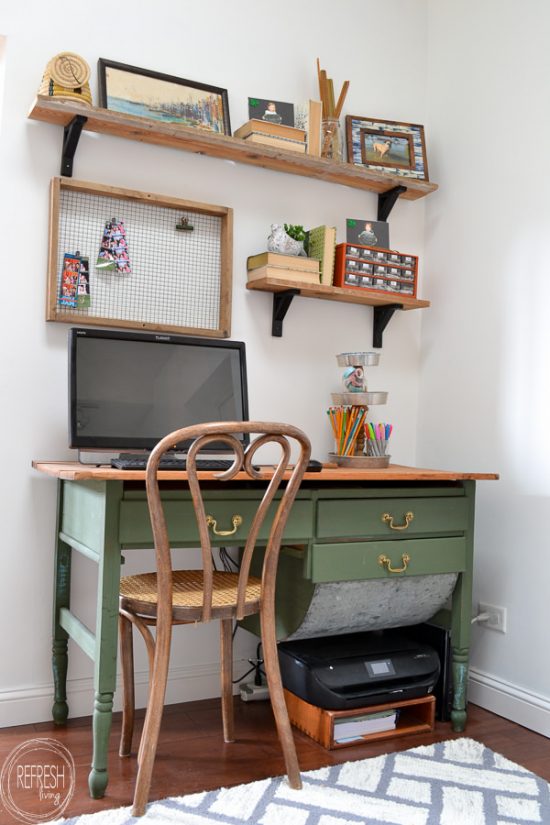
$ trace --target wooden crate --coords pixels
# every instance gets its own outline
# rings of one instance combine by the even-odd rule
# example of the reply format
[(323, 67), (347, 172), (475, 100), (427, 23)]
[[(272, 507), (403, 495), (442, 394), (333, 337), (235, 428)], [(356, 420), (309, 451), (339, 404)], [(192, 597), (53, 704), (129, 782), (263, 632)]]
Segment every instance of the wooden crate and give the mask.
[(367, 734), (361, 737), (364, 742), (393, 738), (417, 733), (433, 731), (435, 716), (435, 697), (431, 695), (420, 698), (349, 710), (326, 710), (310, 704), (289, 691), (285, 690), (285, 698), (291, 723), (327, 749), (335, 749), (362, 744), (358, 738), (347, 742), (335, 742), (334, 737), (334, 723), (336, 719), (346, 718), (351, 721), (356, 716), (393, 709), (400, 709), (398, 721), (395, 729)]

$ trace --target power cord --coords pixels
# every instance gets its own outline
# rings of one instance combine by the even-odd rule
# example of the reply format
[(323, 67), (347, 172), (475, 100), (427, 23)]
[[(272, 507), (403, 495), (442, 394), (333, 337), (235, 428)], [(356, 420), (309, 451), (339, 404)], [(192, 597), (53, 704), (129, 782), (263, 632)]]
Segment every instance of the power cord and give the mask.
[(263, 662), (263, 658), (260, 658), (261, 642), (257, 644), (256, 654), (256, 658), (255, 662), (256, 666), (255, 672), (254, 685), (261, 686), (263, 682), (262, 677), (263, 675), (265, 678), (265, 673), (262, 668)]
[(232, 558), (228, 551), (226, 547), (221, 547), (219, 550), (219, 557), (223, 567), (226, 572), (239, 572), (240, 568), (240, 564)]
[(476, 616), (471, 619), (471, 624), (478, 623), (483, 623), (488, 621), (490, 617), (490, 614), (486, 612), (482, 612), (484, 613), (480, 613)]
[(256, 654), (256, 658), (254, 659), (249, 658), (248, 661), (251, 666), (245, 673), (238, 678), (232, 681), (233, 685), (242, 682), (247, 676), (253, 672), (255, 673), (254, 680), (254, 684), (259, 687), (265, 683), (265, 673), (262, 667), (263, 663), (263, 660), (260, 656), (261, 642), (257, 644)]

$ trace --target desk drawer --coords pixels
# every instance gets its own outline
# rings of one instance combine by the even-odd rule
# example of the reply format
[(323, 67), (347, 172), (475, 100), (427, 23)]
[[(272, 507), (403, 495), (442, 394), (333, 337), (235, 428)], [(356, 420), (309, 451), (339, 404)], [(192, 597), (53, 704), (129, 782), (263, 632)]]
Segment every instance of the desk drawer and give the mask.
[[(468, 522), (468, 501), (462, 497), (388, 498), (375, 499), (328, 499), (319, 501), (316, 534), (318, 538), (406, 536), (435, 533), (450, 533), (465, 532)], [(407, 513), (413, 514), (408, 524), (406, 518)]]
[[(466, 568), (466, 540), (462, 537), (445, 537), (440, 538), (399, 541), (356, 542), (313, 545), (311, 553), (311, 580), (316, 583), (373, 579), (384, 579), (418, 575), (463, 572)], [(403, 572), (389, 572), (386, 565), (382, 566), (378, 560), (381, 555), (389, 558), (391, 567), (398, 569), (404, 567), (402, 554), (406, 554), (411, 558)]]
[[(232, 543), (244, 544), (249, 529), (259, 504), (259, 500), (232, 500), (214, 499), (205, 503), (206, 513), (212, 515), (217, 523), (217, 530), (224, 531), (232, 530), (232, 516), (237, 515), (242, 516), (242, 522), (233, 535), (218, 538), (211, 533), (212, 542), (223, 545)], [(152, 530), (146, 501), (135, 500), (121, 501), (120, 518), (120, 544), (130, 546), (135, 545), (152, 546)], [(192, 502), (185, 500), (171, 500), (164, 503), (169, 535), (172, 543), (177, 546), (178, 543), (197, 546), (199, 541), (194, 509)], [(311, 533), (312, 517), (312, 500), (296, 500), (290, 513), (284, 534), (284, 541), (307, 541)], [(277, 504), (273, 504), (267, 515), (259, 535), (260, 539), (264, 540), (268, 537), (272, 519), (276, 511)]]

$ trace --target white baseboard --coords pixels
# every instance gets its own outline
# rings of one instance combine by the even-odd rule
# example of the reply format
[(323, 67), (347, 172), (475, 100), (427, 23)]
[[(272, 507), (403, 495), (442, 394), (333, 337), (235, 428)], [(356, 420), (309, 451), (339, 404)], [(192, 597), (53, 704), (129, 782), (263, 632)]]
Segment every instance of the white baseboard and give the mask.
[[(477, 705), (550, 738), (550, 699), (472, 667), (470, 668), (468, 699)], [(0, 692), (0, 728), (46, 721), (51, 721), (51, 709), (53, 701), (53, 683)], [(169, 675), (166, 698), (166, 704), (216, 697), (220, 695), (219, 664), (215, 663), (172, 668)], [(67, 680), (67, 692), (70, 717), (90, 716), (93, 710), (94, 694), (92, 678)], [(136, 707), (146, 706), (148, 675), (145, 670), (135, 673)], [(246, 660), (240, 660), (234, 663), (234, 674), (246, 671)], [(114, 710), (121, 710), (120, 689), (115, 695)]]
[[(0, 727), (8, 727), (52, 720), (51, 710), (53, 702), (53, 682), (38, 686), (26, 687), (0, 692)], [(220, 696), (220, 680), (219, 663), (215, 663), (176, 668), (171, 668), (167, 685), (166, 704), (196, 700)], [(93, 710), (94, 694), (92, 678), (67, 680), (67, 698), (70, 718), (91, 715)], [(148, 675), (147, 671), (138, 671), (135, 675), (136, 707), (145, 707), (147, 696)], [(234, 661), (234, 674), (238, 674), (247, 670), (247, 660)], [(113, 710), (121, 710), (121, 690), (116, 691)], [(120, 674), (116, 683), (120, 686)], [(238, 691), (237, 684), (234, 691)]]
[(469, 687), (468, 698), (471, 702), (545, 736), (550, 737), (550, 699), (546, 696), (534, 693), (511, 683), (472, 667), (469, 673)]

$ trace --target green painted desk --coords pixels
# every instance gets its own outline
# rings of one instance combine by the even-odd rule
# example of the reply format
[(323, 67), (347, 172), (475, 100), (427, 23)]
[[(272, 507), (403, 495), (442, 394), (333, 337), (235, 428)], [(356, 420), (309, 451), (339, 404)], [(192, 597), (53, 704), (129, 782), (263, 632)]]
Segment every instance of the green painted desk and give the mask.
[[(452, 721), (455, 730), (463, 730), (466, 721), (465, 696), (470, 634), (475, 479), (497, 479), (495, 474), (470, 474), (425, 470), (392, 465), (386, 470), (360, 471), (326, 467), (321, 473), (307, 473), (289, 518), (284, 540), (289, 544), (303, 545), (301, 571), (303, 582), (351, 580), (457, 572), (459, 577), (453, 593), (451, 624), (453, 655), (454, 695)], [(89, 782), (91, 796), (103, 797), (108, 782), (107, 755), (116, 677), (118, 596), (122, 549), (153, 546), (144, 487), (144, 471), (122, 471), (104, 467), (90, 467), (72, 462), (32, 462), (35, 469), (58, 480), (53, 640), (53, 667), (55, 698), (52, 712), (55, 723), (64, 724), (68, 716), (66, 689), (68, 638), (73, 638), (94, 662), (93, 756)], [(229, 482), (218, 482), (212, 473), (201, 473), (209, 508), (220, 526), (230, 524), (233, 513), (243, 515), (243, 524), (233, 536), (217, 541), (223, 545), (242, 545), (260, 494), (259, 484), (241, 473)], [(184, 472), (164, 471), (158, 476), (162, 480), (170, 535), (175, 546), (198, 546), (197, 532)], [(70, 568), (73, 549), (98, 564), (98, 591), (95, 633), (86, 627), (70, 610)], [(396, 572), (391, 572), (377, 561), (383, 550)], [(403, 554), (410, 556), (410, 563), (401, 571)], [(407, 525), (404, 515), (411, 512), (415, 516)], [(393, 515), (393, 523), (383, 519), (385, 512)], [(284, 574), (278, 588), (284, 593)], [(284, 609), (280, 621), (289, 622)]]

